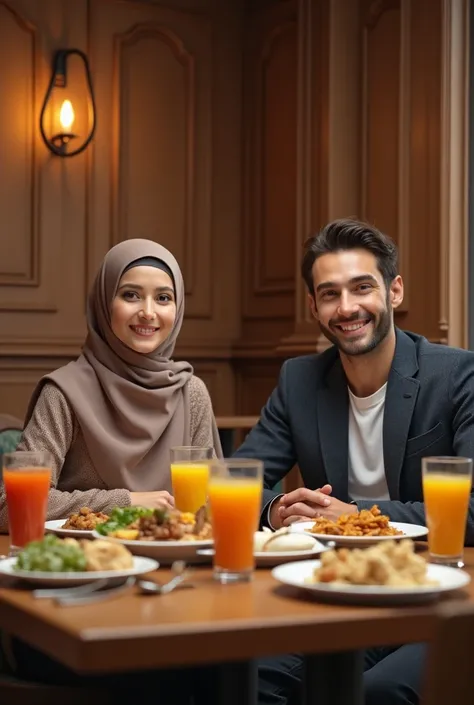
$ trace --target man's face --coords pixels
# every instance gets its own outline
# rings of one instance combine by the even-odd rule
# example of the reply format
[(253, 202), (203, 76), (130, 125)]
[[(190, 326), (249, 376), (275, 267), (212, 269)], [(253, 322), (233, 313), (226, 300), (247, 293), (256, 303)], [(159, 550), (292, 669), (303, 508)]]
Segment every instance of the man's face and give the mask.
[(403, 299), (403, 281), (398, 275), (387, 290), (373, 254), (364, 249), (353, 249), (322, 255), (315, 261), (312, 272), (315, 296), (309, 295), (310, 306), (314, 316), (318, 321), (324, 335), (345, 354), (349, 356), (362, 355), (375, 349), (386, 337), (393, 327), (393, 309), (399, 306)]

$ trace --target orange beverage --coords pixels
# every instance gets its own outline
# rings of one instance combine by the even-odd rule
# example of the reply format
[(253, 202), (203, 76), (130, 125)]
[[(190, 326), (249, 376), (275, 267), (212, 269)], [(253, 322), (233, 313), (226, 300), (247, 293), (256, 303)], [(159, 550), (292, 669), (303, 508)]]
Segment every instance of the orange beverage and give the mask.
[(463, 458), (424, 458), (423, 463), (423, 491), (425, 507), (426, 520), (429, 531), (428, 540), (430, 559), (434, 561), (459, 566), (462, 562), (467, 516), (472, 484), (472, 460)]
[(467, 476), (437, 474), (433, 472), (423, 478), (423, 489), (427, 522), (429, 530), (429, 546), (431, 553), (439, 555), (458, 555), (463, 552), (467, 513), (471, 489), (471, 478)]
[(209, 477), (209, 464), (213, 456), (213, 449), (209, 447), (188, 446), (172, 447), (170, 452), (171, 462), (171, 472), (172, 488), (176, 507), (179, 511), (194, 513), (207, 502), (207, 489)]
[(207, 501), (209, 474), (209, 465), (204, 463), (178, 463), (171, 463), (171, 473), (173, 493), (176, 508), (183, 512), (188, 512), (195, 513), (201, 506), (205, 505)]
[(262, 485), (261, 481), (250, 478), (237, 479), (232, 478), (212, 481), (209, 487), (209, 497), (214, 540), (215, 557), (214, 561), (216, 566), (232, 572), (251, 571), (254, 567), (253, 545), (254, 539), (254, 534), (258, 527), (261, 510)]
[[(28, 453), (12, 453), (3, 455), (3, 481), (6, 495), (10, 536), (12, 549), (23, 547), (29, 542), (42, 539), (44, 535), (44, 528), (51, 477), (51, 469), (47, 467), (28, 465)], [(18, 456), (24, 456), (24, 465), (18, 461)], [(13, 461), (9, 460), (14, 456)]]
[(214, 558), (214, 577), (222, 583), (227, 583), (250, 579), (255, 566), (253, 548), (254, 534), (258, 527), (261, 508), (263, 477), (263, 465), (261, 461), (242, 459), (231, 459), (214, 462), (211, 467), (211, 474), (209, 482), (209, 501), (215, 553)]

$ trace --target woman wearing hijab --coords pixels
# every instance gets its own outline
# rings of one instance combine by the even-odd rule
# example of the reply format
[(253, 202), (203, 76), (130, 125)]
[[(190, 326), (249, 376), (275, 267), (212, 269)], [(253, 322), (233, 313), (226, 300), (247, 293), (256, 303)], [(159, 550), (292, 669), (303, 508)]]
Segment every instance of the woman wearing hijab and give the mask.
[[(190, 363), (173, 361), (171, 357), (182, 325), (184, 312), (184, 286), (180, 268), (170, 252), (152, 241), (134, 238), (116, 245), (105, 256), (89, 296), (87, 315), (88, 334), (80, 357), (75, 361), (45, 376), (35, 389), (27, 412), (25, 428), (18, 450), (50, 451), (53, 459), (52, 480), (48, 506), (48, 518), (62, 518), (86, 505), (93, 510), (106, 512), (117, 506), (136, 505), (154, 507), (172, 505), (170, 474), (170, 447), (184, 445), (211, 446), (220, 455), (220, 446), (210, 398), (204, 383), (194, 376)], [(10, 669), (22, 678), (45, 683), (106, 687), (123, 695), (128, 692), (134, 697), (152, 695), (157, 704), (188, 703), (192, 692), (201, 693), (205, 703), (209, 702), (207, 687), (212, 687), (213, 677), (205, 678), (205, 669), (181, 671), (169, 671), (84, 678), (22, 642), (2, 634), (2, 653)], [(0, 527), (5, 531), (8, 526), (5, 497), (2, 487), (0, 495)]]
[[(27, 412), (25, 427), (18, 450), (50, 451), (53, 460), (52, 481), (48, 505), (48, 519), (64, 518), (85, 506), (106, 513), (116, 506), (136, 505), (154, 507), (172, 505), (170, 471), (170, 447), (183, 445), (212, 446), (217, 454), (221, 452), (211, 401), (204, 383), (194, 375), (190, 363), (173, 361), (172, 354), (183, 322), (184, 310), (184, 286), (180, 268), (171, 253), (159, 244), (141, 238), (122, 242), (111, 249), (105, 256), (90, 293), (87, 311), (88, 334), (79, 359), (41, 378), (34, 392)], [(8, 531), (5, 495), (1, 487), (0, 498), (0, 530)]]

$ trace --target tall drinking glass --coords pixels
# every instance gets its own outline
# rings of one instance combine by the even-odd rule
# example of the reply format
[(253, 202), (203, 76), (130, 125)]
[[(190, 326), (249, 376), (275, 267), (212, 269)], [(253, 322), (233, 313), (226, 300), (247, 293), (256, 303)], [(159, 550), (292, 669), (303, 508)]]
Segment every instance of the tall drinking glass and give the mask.
[(209, 465), (213, 455), (212, 447), (189, 447), (175, 447), (171, 449), (171, 475), (173, 492), (176, 508), (182, 512), (194, 513), (207, 502), (209, 471)]
[(42, 539), (44, 535), (48, 496), (51, 480), (52, 459), (48, 452), (26, 452), (3, 453), (3, 480), (6, 496), (10, 538), (10, 554), (14, 555), (29, 542)]
[(227, 583), (250, 580), (255, 567), (253, 550), (254, 534), (258, 527), (261, 508), (263, 477), (263, 462), (251, 459), (227, 459), (212, 462), (209, 483), (209, 500), (214, 543), (214, 577), (222, 583)]
[(444, 457), (425, 457), (422, 461), (423, 492), (427, 525), (429, 530), (428, 539), (430, 561), (436, 563), (457, 567), (463, 567), (463, 553), (467, 516), (472, 484), (472, 459), (468, 458), (448, 456)]

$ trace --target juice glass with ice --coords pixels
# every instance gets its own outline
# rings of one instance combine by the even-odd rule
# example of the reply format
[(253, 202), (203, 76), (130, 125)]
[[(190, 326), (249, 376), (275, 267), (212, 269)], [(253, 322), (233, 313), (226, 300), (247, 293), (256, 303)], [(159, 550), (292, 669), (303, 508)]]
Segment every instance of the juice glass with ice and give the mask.
[(194, 513), (207, 502), (209, 471), (209, 465), (213, 453), (211, 447), (176, 447), (171, 449), (171, 474), (173, 494), (176, 508), (182, 512)]
[(436, 563), (457, 567), (463, 567), (463, 554), (468, 508), (472, 485), (472, 459), (459, 457), (448, 457), (426, 457), (422, 461), (423, 492), (427, 525), (429, 530), (428, 539), (430, 561)]
[(263, 462), (251, 459), (228, 459), (215, 461), (211, 465), (209, 484), (209, 501), (215, 552), (214, 559), (214, 577), (222, 583), (243, 581), (251, 579), (255, 565), (253, 550), (254, 534), (258, 527), (261, 510), (263, 479)]
[(3, 453), (3, 481), (6, 497), (10, 538), (10, 554), (14, 555), (29, 542), (42, 539), (44, 535), (48, 497), (51, 481), (52, 458), (48, 452), (24, 452)]

